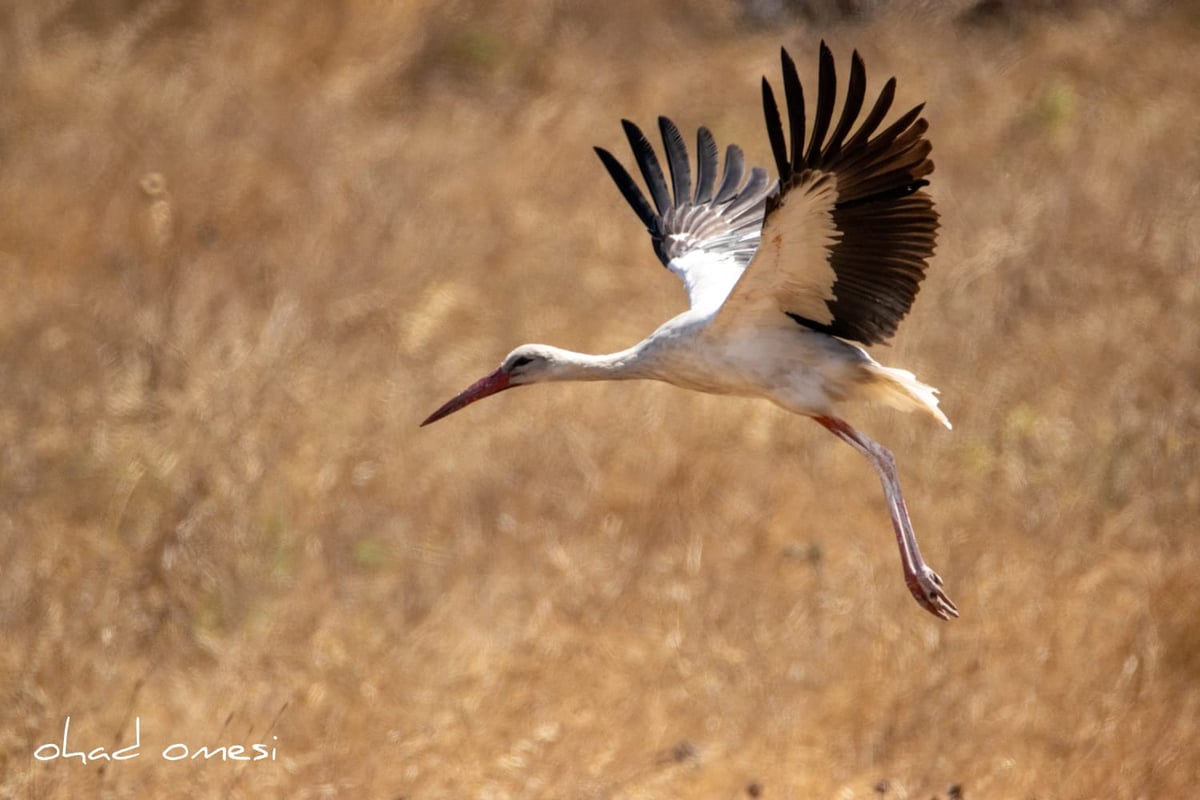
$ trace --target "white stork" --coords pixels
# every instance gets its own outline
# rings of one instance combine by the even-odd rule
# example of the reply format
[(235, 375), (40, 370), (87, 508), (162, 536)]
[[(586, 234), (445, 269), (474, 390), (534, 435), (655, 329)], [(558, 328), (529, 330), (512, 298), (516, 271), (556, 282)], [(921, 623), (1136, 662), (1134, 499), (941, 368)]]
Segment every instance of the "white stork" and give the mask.
[(578, 380), (652, 379), (703, 392), (766, 398), (791, 412), (809, 416), (864, 455), (880, 475), (899, 548), (906, 585), (921, 606), (942, 619), (958, 616), (956, 607), (943, 590), (941, 578), (923, 561), (902, 496), (892, 453), (842, 420), (840, 409), (848, 401), (880, 401), (905, 411), (921, 411), (950, 428), (932, 387), (918, 381), (911, 372), (879, 365), (862, 347), (889, 340), (912, 305), (935, 246), (937, 215), (924, 188), (933, 169), (921, 104), (879, 131), (894, 98), (895, 78), (890, 79), (855, 131), (865, 94), (865, 68), (857, 51), (852, 56), (847, 94), (839, 120), (830, 134), (837, 89), (833, 56), (822, 41), (816, 106), (807, 142), (804, 94), (792, 58), (782, 50), (783, 85), (787, 102), (789, 145), (770, 83), (762, 79), (766, 127), (780, 179), (772, 184), (761, 167), (745, 172), (742, 150), (730, 144), (718, 187), (718, 147), (707, 128), (698, 129), (697, 183), (693, 194), (688, 150), (677, 127), (665, 117), (658, 118), (670, 175), (669, 184), (649, 141), (631, 121), (622, 123), (653, 205), (623, 166), (604, 148), (595, 150), (622, 193), (647, 228), (660, 261), (683, 281), (691, 306), (632, 347), (606, 355), (582, 354), (542, 344), (524, 344), (511, 352), (496, 371), (478, 381), (431, 414), (421, 425), (432, 423), (480, 399), (512, 387), (540, 382)]

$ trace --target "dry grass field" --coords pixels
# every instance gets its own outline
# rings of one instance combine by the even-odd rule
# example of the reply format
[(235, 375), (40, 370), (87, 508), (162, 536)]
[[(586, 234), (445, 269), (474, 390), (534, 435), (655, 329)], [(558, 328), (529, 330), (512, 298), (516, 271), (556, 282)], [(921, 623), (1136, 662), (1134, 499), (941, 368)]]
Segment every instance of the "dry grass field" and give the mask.
[[(1183, 3), (1062, 12), (1031, 2), (996, 20), (920, 3), (852, 21), (748, 22), (725, 0), (575, 4), (472, 0), (343, 3), (17, 0), (0, 17), (0, 797), (659, 798), (1186, 798), (1200, 787), (1200, 112), (1200, 7)], [(850, 419), (896, 451), (917, 533), (963, 616), (944, 624), (918, 608), (904, 588), (881, 490), (866, 461), (817, 426), (762, 402), (702, 396), (651, 383), (564, 385), (510, 392), (422, 430), (419, 420), (525, 340), (603, 352), (627, 346), (683, 307), (684, 298), (589, 148), (598, 143), (625, 156), (620, 117), (650, 125), (658, 113), (743, 145), (754, 163), (770, 164), (757, 87), (786, 44), (811, 82), (822, 37), (843, 67), (858, 47), (874, 89), (896, 73), (901, 106), (927, 100), (943, 229), (929, 277), (897, 340), (874, 355), (936, 384), (955, 427), (868, 407)], [(141, 745), (129, 761), (50, 760), (70, 715), (70, 751)], [(231, 761), (231, 744), (268, 759)]]

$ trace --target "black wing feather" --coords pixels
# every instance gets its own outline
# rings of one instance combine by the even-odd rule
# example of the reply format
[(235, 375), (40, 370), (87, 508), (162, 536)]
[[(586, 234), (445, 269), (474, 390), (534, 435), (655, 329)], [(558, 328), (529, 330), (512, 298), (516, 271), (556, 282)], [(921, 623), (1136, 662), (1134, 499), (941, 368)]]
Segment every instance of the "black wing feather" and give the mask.
[(747, 180), (743, 151), (731, 143), (726, 150), (724, 171), (714, 198), (712, 189), (718, 178), (718, 148), (710, 131), (701, 127), (697, 134), (697, 182), (695, 198), (691, 197), (691, 168), (686, 144), (677, 127), (667, 118), (659, 117), (659, 125), (671, 178), (670, 187), (651, 144), (634, 123), (624, 120), (622, 124), (653, 203), (647, 198), (631, 175), (607, 150), (597, 147), (596, 152), (624, 197), (647, 228), (658, 256), (664, 265), (683, 254), (695, 249), (714, 249), (732, 257), (741, 266), (748, 264), (757, 246), (767, 194), (771, 190), (767, 173), (760, 168), (751, 169)]
[(742, 149), (734, 144), (730, 144), (726, 149), (725, 171), (714, 202), (719, 203), (727, 202), (736, 196), (744, 174), (744, 157)]
[[(806, 118), (803, 88), (790, 55), (782, 51), (781, 59), (783, 64), (785, 96), (788, 108), (790, 144), (793, 154), (793, 160), (789, 162), (788, 177), (802, 166), (801, 159), (805, 138)], [(784, 175), (781, 170), (781, 181)]]
[(638, 127), (628, 120), (622, 120), (622, 124), (637, 163), (649, 190), (655, 206), (660, 215), (672, 205), (667, 184), (653, 147), (649, 141)]
[(712, 198), (712, 194), (718, 172), (718, 162), (719, 152), (714, 138), (711, 132), (705, 127), (700, 127), (697, 132), (697, 184), (695, 197), (693, 202), (697, 204), (708, 203)]
[(764, 113), (768, 137), (776, 164), (776, 168), (782, 182), (786, 181), (792, 174), (791, 164), (787, 157), (788, 149), (783, 130), (779, 109), (769, 82), (764, 76), (762, 80), (762, 93)]
[[(821, 155), (824, 139), (831, 121), (836, 97), (836, 72), (833, 56), (826, 44), (822, 40), (819, 55), (819, 77), (815, 116), (808, 150), (804, 159), (805, 163), (814, 163)], [(793, 81), (799, 86), (799, 80), (795, 73), (795, 67), (792, 63), (791, 70)], [(803, 95), (799, 94), (800, 110), (803, 114)], [(789, 97), (789, 114), (792, 107)], [(785, 83), (787, 71), (785, 66)], [(797, 148), (803, 143), (797, 143)]]
[(825, 158), (832, 159), (840, 153), (844, 140), (849, 133), (861, 110), (865, 95), (866, 80), (865, 75), (865, 65), (856, 49), (852, 54), (851, 70), (848, 84), (847, 95), (839, 122), (826, 147)]
[(594, 149), (626, 200), (653, 236), (658, 234), (658, 216), (630, 174), (610, 152), (600, 147)]
[(895, 78), (888, 80), (858, 130), (850, 134), (865, 100), (865, 68), (857, 51), (852, 57), (847, 96), (839, 122), (829, 139), (824, 139), (832, 118), (837, 86), (832, 53), (821, 42), (816, 107), (807, 150), (795, 131), (803, 131), (805, 109), (796, 68), (785, 50), (781, 57), (792, 137), (790, 154), (784, 145), (782, 125), (769, 86), (764, 85), (764, 112), (768, 135), (781, 176), (779, 192), (767, 199), (767, 219), (781, 207), (787, 192), (812, 181), (814, 172), (833, 174), (836, 184), (836, 196), (831, 213), (837, 237), (828, 247), (828, 260), (836, 278), (831, 289), (833, 299), (826, 302), (833, 321), (823, 325), (786, 308), (784, 312), (805, 326), (844, 338), (872, 345), (889, 339), (912, 305), (934, 249), (938, 218), (931, 198), (923, 190), (933, 170), (922, 105), (915, 106), (882, 131), (876, 132), (894, 102)]
[(688, 201), (691, 193), (691, 182), (689, 158), (685, 142), (679, 130), (668, 118), (660, 116), (658, 121), (671, 176), (674, 199), (674, 204), (678, 206)]
[(893, 76), (886, 82), (872, 109), (857, 131), (845, 145), (848, 150), (861, 148), (882, 122), (894, 101), (896, 80)]

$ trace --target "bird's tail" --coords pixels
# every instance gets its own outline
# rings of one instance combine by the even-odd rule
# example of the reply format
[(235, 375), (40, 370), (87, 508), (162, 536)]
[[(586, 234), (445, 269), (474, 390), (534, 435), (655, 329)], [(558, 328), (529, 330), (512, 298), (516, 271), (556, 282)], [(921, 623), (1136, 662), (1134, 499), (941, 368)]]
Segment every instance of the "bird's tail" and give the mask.
[(919, 381), (914, 374), (906, 370), (882, 366), (873, 362), (869, 367), (870, 381), (870, 393), (873, 398), (899, 410), (906, 411), (922, 411), (932, 416), (947, 428), (952, 428), (951, 423), (939, 407), (938, 390)]

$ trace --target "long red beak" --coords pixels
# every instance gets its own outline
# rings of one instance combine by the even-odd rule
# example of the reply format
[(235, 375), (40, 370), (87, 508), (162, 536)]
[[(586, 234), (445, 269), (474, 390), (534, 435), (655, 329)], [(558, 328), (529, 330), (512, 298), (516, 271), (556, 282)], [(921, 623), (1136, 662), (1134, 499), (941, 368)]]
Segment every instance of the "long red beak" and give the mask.
[(421, 423), (422, 427), (437, 421), (459, 410), (476, 401), (495, 394), (511, 387), (510, 378), (508, 373), (501, 369), (479, 380), (457, 395), (434, 412)]

